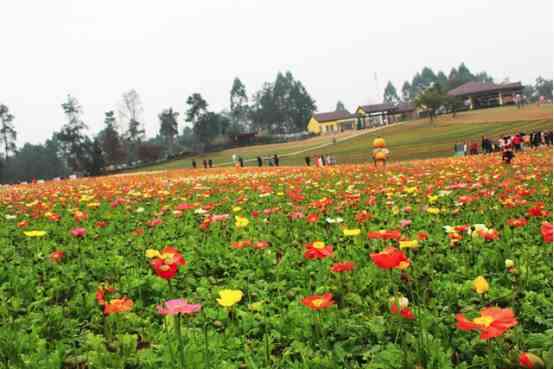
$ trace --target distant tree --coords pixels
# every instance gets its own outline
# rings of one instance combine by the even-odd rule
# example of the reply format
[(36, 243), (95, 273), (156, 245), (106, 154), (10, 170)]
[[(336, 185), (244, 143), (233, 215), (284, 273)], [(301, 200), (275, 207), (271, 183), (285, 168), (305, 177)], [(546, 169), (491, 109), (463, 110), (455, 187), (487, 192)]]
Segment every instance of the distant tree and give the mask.
[(186, 102), (188, 109), (186, 112), (186, 121), (195, 124), (198, 118), (203, 114), (207, 112), (208, 105), (205, 99), (201, 95), (200, 93), (194, 93), (188, 97)]
[(185, 126), (182, 131), (181, 135), (179, 135), (178, 139), (178, 143), (182, 146), (191, 147), (194, 141), (194, 133), (191, 127), (189, 126)]
[(536, 101), (537, 97), (537, 93), (535, 87), (532, 85), (525, 85), (522, 91), (522, 95), (528, 100), (526, 101), (532, 102)]
[(488, 73), (483, 71), (475, 75), (473, 79), (475, 81), (487, 83), (493, 83), (494, 81), (492, 77), (487, 74)]
[(248, 127), (248, 99), (245, 86), (238, 77), (234, 79), (232, 87), (230, 94), (230, 117), (234, 127)]
[(138, 159), (144, 162), (150, 162), (155, 161), (161, 158), (162, 153), (164, 149), (162, 145), (158, 144), (146, 143), (141, 143), (138, 148), (137, 153), (138, 151)]
[(448, 77), (441, 71), (439, 71), (436, 76), (436, 84), (437, 82), (440, 86), (442, 91), (447, 91), (449, 90)]
[(536, 80), (535, 87), (536, 93), (539, 97), (544, 95), (545, 99), (552, 100), (553, 98), (553, 80), (551, 79), (544, 79), (543, 77), (539, 76)]
[(69, 95), (68, 94), (67, 100), (62, 106), (67, 122), (57, 134), (57, 138), (60, 143), (63, 155), (69, 167), (75, 171), (81, 171), (85, 169), (87, 157), (87, 153), (85, 145), (86, 141), (86, 136), (84, 132), (89, 127), (81, 120), (82, 109), (77, 99)]
[(125, 152), (123, 147), (121, 138), (118, 132), (116, 123), (115, 114), (113, 111), (107, 111), (104, 120), (105, 127), (99, 134), (99, 139), (101, 147), (105, 155), (105, 159), (108, 164), (114, 164), (122, 162), (125, 158)]
[(174, 155), (174, 149), (175, 137), (178, 133), (178, 125), (177, 118), (179, 113), (174, 111), (170, 108), (166, 109), (159, 114), (160, 125), (160, 129), (159, 133), (165, 140), (168, 145), (168, 151), (170, 155)]
[(288, 127), (289, 131), (297, 132), (306, 130), (306, 125), (316, 108), (315, 102), (309, 94), (301, 82), (293, 79), (291, 92), (289, 96), (290, 100), (288, 108), (286, 111), (287, 121), (290, 122)]
[(405, 102), (410, 102), (412, 101), (414, 97), (412, 94), (412, 89), (411, 84), (407, 81), (405, 81), (402, 87), (402, 100)]
[(342, 101), (338, 100), (340, 101), (337, 101), (336, 107), (335, 111), (337, 112), (341, 112), (348, 111), (345, 107), (345, 106)]
[(198, 138), (201, 143), (208, 144), (216, 137), (224, 132), (225, 126), (229, 124), (228, 120), (221, 115), (213, 112), (206, 112), (198, 117), (193, 127), (194, 135)]
[(455, 96), (449, 96), (445, 94), (442, 95), (444, 105), (448, 110), (448, 111), (452, 113), (452, 117), (455, 118), (458, 111), (464, 107), (464, 102), (462, 98)]
[(249, 110), (250, 119), (254, 127), (260, 130), (273, 130), (273, 128), (277, 126), (279, 119), (278, 112), (273, 94), (273, 84), (266, 82), (259, 91), (256, 92), (252, 98), (253, 103)]
[(141, 122), (140, 121), (143, 110), (141, 99), (137, 91), (132, 89), (123, 94), (119, 107), (119, 113), (120, 121), (128, 127), (124, 135), (129, 145), (129, 157), (131, 161), (136, 160), (138, 145), (145, 139), (145, 131)]
[(106, 163), (105, 164), (104, 155), (102, 149), (102, 145), (98, 139), (96, 139), (91, 143), (89, 139), (87, 143), (86, 142), (86, 147), (88, 151), (88, 155), (89, 159), (87, 163), (86, 170), (87, 174), (93, 176), (97, 176), (102, 173)]
[(431, 123), (435, 116), (438, 109), (445, 104), (446, 96), (441, 90), (438, 84), (429, 88), (419, 95), (417, 97), (415, 101), (417, 106), (428, 111), (429, 113)]
[(4, 104), (0, 104), (0, 137), (1, 143), (3, 147), (4, 159), (8, 160), (10, 153), (15, 153), (16, 147), (15, 140), (16, 142), (17, 134), (14, 125), (13, 126), (14, 115), (9, 112), (9, 108)]
[(397, 92), (395, 87), (392, 83), (391, 81), (388, 81), (384, 91), (383, 101), (386, 103), (398, 104), (400, 101), (400, 99)]

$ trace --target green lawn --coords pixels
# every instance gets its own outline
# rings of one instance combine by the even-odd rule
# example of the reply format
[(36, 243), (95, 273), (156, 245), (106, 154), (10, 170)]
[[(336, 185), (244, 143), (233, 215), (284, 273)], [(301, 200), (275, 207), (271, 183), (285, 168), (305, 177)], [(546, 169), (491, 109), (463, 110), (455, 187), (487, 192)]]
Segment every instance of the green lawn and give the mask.
[[(204, 158), (211, 158), (216, 165), (225, 162), (229, 162), (234, 153), (246, 159), (252, 159), (259, 155), (268, 156), (275, 153), (286, 156), (281, 158), (281, 165), (304, 165), (304, 157), (323, 154), (334, 155), (339, 163), (360, 163), (369, 161), (372, 140), (377, 136), (385, 137), (388, 148), (391, 152), (390, 161), (396, 161), (449, 156), (453, 154), (453, 144), (468, 141), (480, 141), (482, 135), (495, 139), (503, 135), (522, 131), (527, 132), (535, 130), (552, 130), (552, 105), (537, 106), (533, 105), (522, 109), (514, 107), (505, 107), (460, 113), (454, 119), (450, 115), (438, 117), (432, 124), (427, 118), (401, 123), (349, 139), (347, 135), (352, 135), (355, 131), (343, 134), (339, 139), (345, 140), (323, 148), (316, 147), (331, 142), (332, 136), (323, 136), (307, 140), (281, 144), (252, 146), (201, 155), (194, 157), (200, 167)], [(191, 158), (138, 169), (140, 171), (191, 168)], [(307, 149), (308, 151), (286, 157), (287, 154)], [(246, 166), (255, 166), (256, 162), (249, 162)]]

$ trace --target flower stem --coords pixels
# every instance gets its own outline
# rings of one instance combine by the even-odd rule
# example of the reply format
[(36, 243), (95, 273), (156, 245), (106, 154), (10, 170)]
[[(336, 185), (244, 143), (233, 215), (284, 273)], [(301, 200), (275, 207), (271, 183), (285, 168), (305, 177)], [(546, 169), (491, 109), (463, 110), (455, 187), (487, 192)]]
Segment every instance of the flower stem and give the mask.
[(181, 315), (176, 313), (175, 318), (175, 328), (178, 341), (179, 351), (180, 365), (180, 369), (184, 369), (185, 367), (185, 361), (184, 350), (183, 339), (181, 329)]

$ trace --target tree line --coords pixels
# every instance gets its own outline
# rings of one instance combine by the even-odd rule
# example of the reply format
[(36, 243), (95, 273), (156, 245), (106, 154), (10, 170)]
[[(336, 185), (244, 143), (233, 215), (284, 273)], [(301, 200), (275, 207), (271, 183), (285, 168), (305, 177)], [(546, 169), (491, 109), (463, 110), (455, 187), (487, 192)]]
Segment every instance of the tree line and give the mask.
[[(384, 90), (383, 101), (387, 103), (397, 104), (401, 102), (407, 102), (414, 103), (418, 106), (427, 110), (432, 120), (438, 109), (442, 107), (454, 114), (459, 109), (463, 106), (463, 101), (459, 98), (448, 96), (447, 92), (464, 84), (472, 81), (492, 83), (494, 78), (486, 72), (472, 73), (468, 67), (462, 62), (457, 68), (453, 67), (447, 76), (443, 71), (434, 72), (431, 67), (425, 67), (419, 72), (414, 75), (411, 81), (405, 81), (402, 86), (400, 95), (392, 82), (389, 80)], [(538, 100), (540, 96), (544, 96), (548, 100), (552, 100), (552, 81), (539, 76), (536, 80), (534, 85), (525, 85), (523, 91), (523, 95), (530, 102), (534, 102)], [(507, 79), (502, 82), (509, 82)]]
[(245, 85), (238, 77), (233, 80), (229, 96), (229, 107), (219, 112), (211, 111), (208, 103), (200, 93), (194, 93), (185, 99), (183, 115), (171, 106), (158, 113), (159, 129), (155, 136), (147, 139), (142, 119), (143, 107), (139, 94), (133, 89), (123, 94), (116, 110), (105, 111), (104, 126), (97, 135), (88, 134), (88, 126), (83, 119), (83, 109), (77, 98), (70, 95), (61, 105), (66, 121), (59, 131), (54, 132), (51, 137), (42, 144), (24, 144), (20, 149), (16, 147), (17, 132), (14, 125), (15, 117), (6, 105), (0, 104), (0, 138), (2, 151), (0, 155), (0, 184), (31, 180), (35, 178), (47, 179), (66, 176), (71, 173), (98, 175), (106, 168), (152, 161), (165, 157), (171, 158), (185, 151), (207, 149), (241, 133), (254, 132), (270, 134), (299, 132), (305, 130), (306, 123), (316, 108), (315, 102), (302, 83), (294, 78), (291, 72), (279, 73), (273, 82), (267, 82), (249, 98)]

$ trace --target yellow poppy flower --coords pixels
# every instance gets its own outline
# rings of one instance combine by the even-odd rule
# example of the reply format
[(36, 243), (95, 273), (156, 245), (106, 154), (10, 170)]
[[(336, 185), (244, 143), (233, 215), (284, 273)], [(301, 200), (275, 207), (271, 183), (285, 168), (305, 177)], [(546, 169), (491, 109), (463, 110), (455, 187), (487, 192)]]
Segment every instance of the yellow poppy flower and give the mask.
[(249, 222), (250, 221), (246, 218), (241, 216), (236, 216), (235, 219), (235, 226), (238, 228), (242, 228), (248, 226)]
[(159, 251), (154, 249), (148, 249), (146, 252), (146, 257), (151, 258), (160, 257), (161, 259), (161, 255)]
[(489, 289), (489, 284), (486, 279), (482, 276), (478, 276), (473, 282), (473, 287), (478, 294), (482, 294), (486, 293)]
[(343, 235), (346, 236), (358, 236), (361, 232), (361, 230), (359, 229), (349, 229), (345, 228), (344, 230), (343, 228)]
[(440, 213), (440, 209), (438, 208), (433, 207), (429, 207), (428, 209), (427, 207), (427, 213), (432, 214), (434, 214), (435, 215)]
[(241, 301), (241, 300), (243, 296), (243, 292), (240, 290), (230, 290), (227, 289), (219, 291), (219, 296), (221, 297), (217, 299), (217, 302), (222, 306), (226, 307), (230, 307)]
[(30, 237), (42, 237), (46, 235), (48, 233), (45, 231), (37, 230), (34, 230), (30, 231), (26, 231), (24, 232), (25, 236)]
[(418, 246), (418, 240), (409, 240), (405, 241), (400, 241), (399, 245), (401, 249), (410, 248), (417, 248)]
[(232, 208), (233, 212), (238, 212), (243, 208), (236, 206), (238, 207), (234, 207), (233, 210)]

